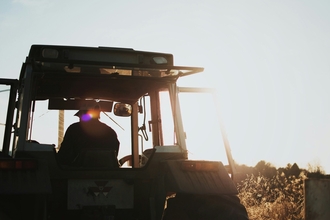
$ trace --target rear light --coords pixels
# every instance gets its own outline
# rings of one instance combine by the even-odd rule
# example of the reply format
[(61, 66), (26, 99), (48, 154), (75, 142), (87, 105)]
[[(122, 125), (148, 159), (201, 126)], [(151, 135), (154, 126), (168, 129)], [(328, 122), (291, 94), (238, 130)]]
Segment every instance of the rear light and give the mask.
[(181, 162), (181, 169), (184, 171), (215, 171), (219, 170), (219, 164), (214, 162), (200, 161), (183, 161), (185, 162)]
[(30, 159), (0, 159), (0, 170), (33, 170), (37, 169), (38, 164), (36, 160)]

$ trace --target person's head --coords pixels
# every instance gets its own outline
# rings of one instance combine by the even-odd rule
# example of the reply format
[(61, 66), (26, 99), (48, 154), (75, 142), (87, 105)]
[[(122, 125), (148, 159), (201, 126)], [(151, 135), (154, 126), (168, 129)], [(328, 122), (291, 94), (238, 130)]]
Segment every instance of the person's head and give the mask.
[(87, 108), (85, 107), (81, 108), (78, 112), (74, 113), (76, 114), (74, 115), (79, 117), (81, 121), (88, 121), (92, 119), (99, 119), (100, 117), (100, 111), (98, 106), (96, 106), (92, 108)]

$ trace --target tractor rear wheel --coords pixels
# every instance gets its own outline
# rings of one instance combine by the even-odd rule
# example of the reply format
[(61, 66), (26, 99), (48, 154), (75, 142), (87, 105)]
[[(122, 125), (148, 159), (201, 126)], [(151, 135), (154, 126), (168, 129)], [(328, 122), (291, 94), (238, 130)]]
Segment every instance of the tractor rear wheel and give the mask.
[(204, 195), (182, 194), (178, 194), (173, 198), (168, 199), (167, 203), (167, 207), (165, 211), (163, 220), (174, 220), (178, 219), (183, 220), (243, 220), (248, 220), (248, 216), (247, 212), (245, 208), (240, 202), (239, 198), (237, 196), (221, 195)]

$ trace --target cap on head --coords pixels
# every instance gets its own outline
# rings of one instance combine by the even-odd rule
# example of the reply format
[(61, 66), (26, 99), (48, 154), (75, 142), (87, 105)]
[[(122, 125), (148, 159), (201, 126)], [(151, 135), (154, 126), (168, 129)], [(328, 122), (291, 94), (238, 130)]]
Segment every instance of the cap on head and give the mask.
[(83, 106), (80, 110), (75, 113), (74, 116), (77, 116), (83, 119), (84, 120), (89, 120), (93, 118), (95, 119), (96, 118), (98, 119), (100, 116), (100, 109), (98, 105), (97, 105), (93, 107), (91, 107)]
[(74, 115), (74, 116), (78, 116), (79, 117), (84, 114), (87, 114), (88, 110), (78, 110)]

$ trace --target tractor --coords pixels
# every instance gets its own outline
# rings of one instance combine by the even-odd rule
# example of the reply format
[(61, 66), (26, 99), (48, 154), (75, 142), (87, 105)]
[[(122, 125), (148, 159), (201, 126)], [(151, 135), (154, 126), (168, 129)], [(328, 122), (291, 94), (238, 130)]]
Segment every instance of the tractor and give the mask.
[[(215, 89), (205, 88), (178, 87), (177, 83), (178, 79), (204, 71), (202, 67), (176, 66), (172, 54), (167, 53), (140, 51), (128, 48), (71, 46), (51, 45), (32, 45), (20, 72), (19, 79), (0, 79), (1, 101), (2, 109), (8, 109), (1, 112), (0, 136), (3, 142), (0, 154), (0, 218), (13, 220), (20, 219), (107, 219), (114, 220), (221, 219), (248, 220), (246, 209), (239, 201), (235, 180), (237, 174), (228, 141), (217, 110), (218, 104), (212, 105), (217, 101)], [(100, 120), (108, 124), (117, 132), (120, 143), (119, 152), (94, 146), (78, 155), (80, 163), (73, 166), (60, 163), (57, 157), (67, 125), (75, 120), (74, 113), (81, 108), (97, 106), (101, 113)], [(208, 125), (200, 127), (199, 123), (206, 117), (211, 118), (203, 122), (212, 123), (221, 122), (215, 143), (209, 141), (208, 134), (216, 132)], [(212, 155), (214, 159), (192, 158), (200, 153), (191, 154), (196, 148), (203, 150), (205, 155)], [(220, 158), (219, 148), (224, 150), (225, 164)], [(186, 132), (193, 127), (202, 128), (200, 132)], [(206, 107), (207, 113), (199, 112), (198, 107)], [(181, 100), (183, 96), (188, 96), (186, 104), (182, 104)], [(203, 94), (211, 98), (206, 103)], [(197, 141), (188, 141), (193, 136)], [(192, 107), (186, 107), (189, 102)]]

